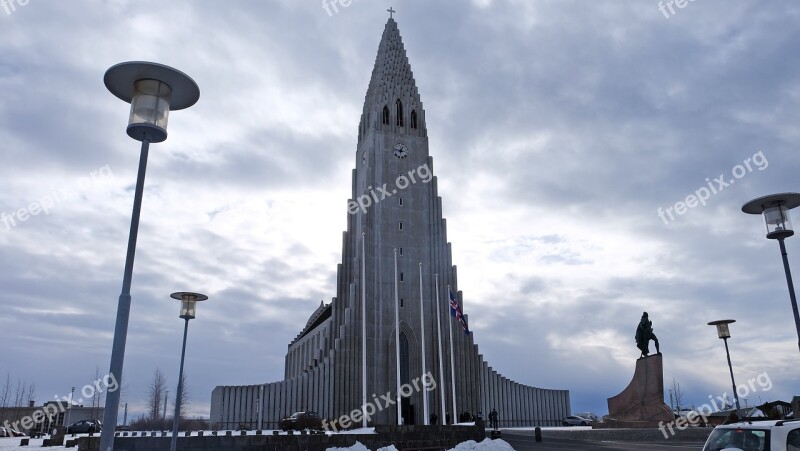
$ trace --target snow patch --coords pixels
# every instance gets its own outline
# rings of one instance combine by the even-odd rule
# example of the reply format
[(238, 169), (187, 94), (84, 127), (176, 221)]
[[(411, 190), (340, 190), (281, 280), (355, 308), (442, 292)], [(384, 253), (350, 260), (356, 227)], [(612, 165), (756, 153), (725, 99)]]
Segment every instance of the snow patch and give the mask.
[(492, 440), (488, 438), (479, 443), (471, 440), (460, 444), (448, 451), (514, 451), (510, 444), (500, 439)]
[[(340, 447), (327, 448), (327, 451), (370, 451), (366, 446), (357, 441), (356, 444), (348, 448), (338, 448)], [(392, 445), (380, 448), (375, 451), (399, 451)]]

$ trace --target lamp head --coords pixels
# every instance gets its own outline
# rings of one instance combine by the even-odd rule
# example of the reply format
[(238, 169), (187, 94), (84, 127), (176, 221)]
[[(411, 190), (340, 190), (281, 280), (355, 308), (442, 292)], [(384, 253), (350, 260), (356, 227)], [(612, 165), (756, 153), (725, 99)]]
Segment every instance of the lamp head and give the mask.
[(185, 319), (194, 319), (196, 315), (196, 303), (201, 301), (208, 300), (207, 296), (199, 293), (189, 292), (177, 292), (170, 294), (171, 298), (176, 299), (181, 301), (180, 318)]
[(720, 320), (709, 322), (708, 325), (713, 325), (717, 327), (718, 338), (723, 339), (730, 338), (730, 333), (728, 325), (736, 321), (731, 319), (727, 319), (725, 320)]
[(127, 133), (132, 138), (141, 141), (147, 140), (155, 143), (164, 141), (167, 136), (167, 127), (169, 111), (187, 108), (195, 103), (199, 98), (199, 89), (196, 83), (184, 73), (165, 65), (147, 62), (132, 61), (118, 64), (108, 69), (104, 77), (104, 82), (109, 91), (119, 98), (131, 104)]
[(791, 236), (794, 234), (789, 214), (789, 210), (794, 208), (800, 205), (800, 194), (796, 193), (782, 193), (762, 197), (752, 200), (741, 207), (743, 212), (751, 214), (762, 214), (764, 219), (767, 233), (766, 236), (769, 239), (777, 239), (781, 240)]

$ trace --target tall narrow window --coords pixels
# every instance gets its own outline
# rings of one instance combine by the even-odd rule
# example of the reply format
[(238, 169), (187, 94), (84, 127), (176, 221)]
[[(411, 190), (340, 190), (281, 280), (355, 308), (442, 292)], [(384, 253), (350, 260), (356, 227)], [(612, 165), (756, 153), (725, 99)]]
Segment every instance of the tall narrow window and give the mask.
[(403, 247), (399, 248), (399, 253), (401, 257), (403, 254), (403, 248), (401, 248)]
[(404, 273), (401, 272), (400, 275), (400, 282), (404, 282)]
[(404, 332), (400, 332), (399, 336), (400, 370), (400, 379), (402, 383), (410, 382), (410, 367), (409, 362), (410, 348), (408, 340)]
[(401, 196), (399, 199), (399, 206), (403, 206), (403, 199)]
[(396, 101), (396, 112), (397, 116), (396, 125), (400, 127), (404, 126), (403, 125), (403, 111), (402, 104), (399, 98)]
[(417, 115), (415, 110), (412, 110), (410, 117), (410, 125), (412, 129), (416, 129), (418, 128), (417, 121)]
[(402, 232), (403, 228), (403, 222), (399, 222), (399, 230), (401, 230)]
[(382, 122), (385, 126), (390, 124), (390, 116), (388, 106), (384, 106), (382, 114)]

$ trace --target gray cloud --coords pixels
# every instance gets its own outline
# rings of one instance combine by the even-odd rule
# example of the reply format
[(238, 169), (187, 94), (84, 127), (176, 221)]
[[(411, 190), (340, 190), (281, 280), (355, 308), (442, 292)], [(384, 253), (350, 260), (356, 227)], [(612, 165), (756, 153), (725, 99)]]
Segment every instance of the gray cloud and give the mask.
[[(706, 321), (733, 316), (732, 358), (740, 381), (767, 370), (776, 386), (762, 400), (789, 399), (796, 387), (796, 340), (776, 243), (765, 240), (759, 220), (738, 211), (744, 201), (767, 193), (795, 190), (800, 93), (796, 22), (800, 6), (790, 2), (694, 2), (666, 20), (654, 2), (484, 1), (464, 3), (405, 1), (396, 16), (425, 107), (432, 154), (469, 318), (482, 352), (497, 371), (526, 384), (571, 389), (573, 410), (605, 411), (605, 401), (627, 385), (637, 353), (631, 337), (642, 309), (650, 312), (665, 353), (665, 379), (678, 378), (690, 401), (699, 404), (727, 387), (722, 348)], [(0, 9), (0, 136), (2, 153), (0, 211), (9, 215), (107, 165), (114, 174), (9, 229), (0, 222), (0, 336), (5, 354), (0, 371), (36, 383), (41, 401), (94, 379), (94, 366), (106, 370), (130, 217), (139, 145), (124, 134), (128, 106), (107, 93), (101, 81), (106, 68), (125, 60), (152, 60), (175, 66), (196, 78), (202, 95), (196, 107), (171, 114), (168, 140), (151, 148), (134, 279), (133, 302), (125, 369), (132, 412), (139, 412), (147, 380), (158, 366), (175, 382), (181, 336), (173, 290), (194, 289), (211, 295), (190, 327), (187, 369), (193, 389), (193, 412), (206, 415), (211, 389), (218, 384), (253, 384), (282, 378), (284, 350), (319, 303), (333, 296), (361, 108), (385, 18), (383, 5), (357, 1), (330, 17), (317, 2), (113, 2), (30, 3), (8, 16)], [(770, 167), (754, 171), (666, 225), (656, 210), (671, 206), (759, 151), (763, 151)], [(791, 264), (798, 267), (794, 242), (787, 240)]]

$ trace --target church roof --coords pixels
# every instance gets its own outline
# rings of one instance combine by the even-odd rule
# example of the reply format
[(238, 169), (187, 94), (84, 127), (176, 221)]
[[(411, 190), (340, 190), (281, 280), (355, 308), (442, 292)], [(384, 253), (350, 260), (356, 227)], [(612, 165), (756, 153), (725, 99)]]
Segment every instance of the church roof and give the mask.
[(378, 111), (385, 105), (392, 105), (397, 98), (408, 104), (422, 106), (415, 81), (398, 28), (396, 21), (390, 18), (385, 25), (365, 99), (364, 112)]

